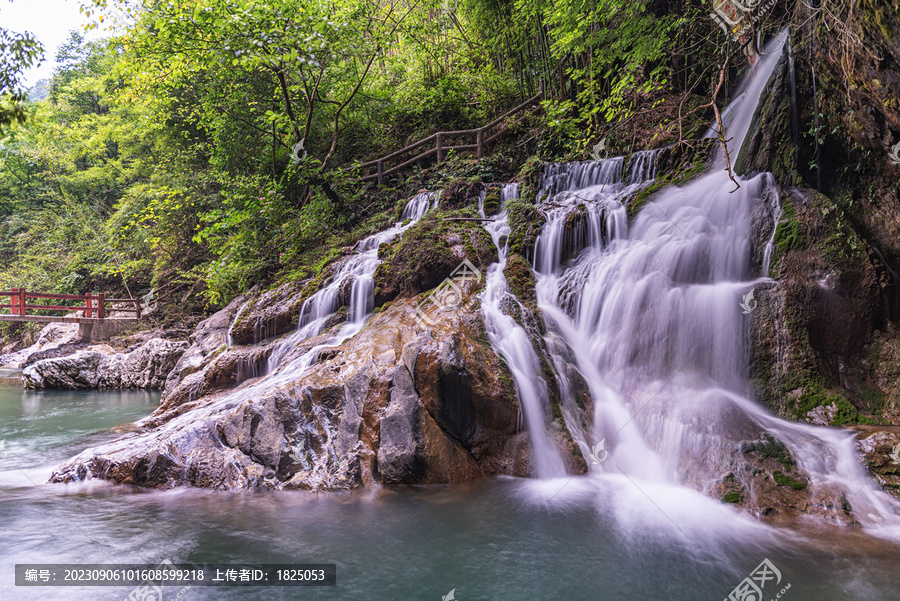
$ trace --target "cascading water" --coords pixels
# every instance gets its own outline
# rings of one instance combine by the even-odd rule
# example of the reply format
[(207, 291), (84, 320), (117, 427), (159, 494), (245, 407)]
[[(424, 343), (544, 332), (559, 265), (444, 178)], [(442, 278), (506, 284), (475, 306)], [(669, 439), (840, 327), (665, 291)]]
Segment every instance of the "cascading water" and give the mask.
[[(547, 166), (540, 203), (548, 220), (535, 246), (536, 296), (548, 329), (548, 349), (562, 341), (593, 399), (593, 441), (605, 440), (606, 461), (592, 463), (594, 478), (621, 473), (644, 490), (668, 490), (659, 497), (680, 497), (684, 486), (706, 492), (736, 465), (744, 465), (740, 441), (757, 439), (766, 431), (784, 442), (817, 491), (838, 503), (842, 495), (853, 503), (855, 517), (867, 528), (884, 536), (900, 536), (900, 506), (867, 478), (853, 449), (852, 434), (776, 419), (750, 400), (741, 296), (755, 284), (767, 280), (772, 241), (765, 245), (755, 264), (762, 266), (762, 278), (754, 274), (754, 232), (760, 229), (752, 216), (764, 214), (771, 228), (781, 214), (773, 178), (769, 173), (740, 179), (741, 187), (733, 193), (721, 153), (712, 172), (680, 188), (665, 189), (645, 205), (629, 227), (623, 201), (654, 175), (644, 165), (652, 153), (633, 158), (626, 170), (621, 157), (597, 162)], [(737, 103), (727, 109), (731, 156), (739, 152), (761, 94), (782, 53), (783, 40), (770, 41), (752, 75), (743, 85)], [(497, 331), (494, 306), (486, 293), (486, 324)], [(561, 353), (553, 357), (562, 386), (567, 386)], [(568, 427), (577, 437), (583, 429), (571, 422)]]
[[(535, 468), (535, 475), (539, 478), (557, 477), (565, 474), (565, 468), (557, 450), (548, 437), (546, 425), (549, 394), (546, 382), (540, 377), (541, 365), (540, 359), (531, 344), (524, 328), (502, 310), (505, 304), (520, 302), (510, 293), (504, 272), (507, 263), (509, 226), (507, 213), (502, 203), (517, 196), (517, 184), (508, 184), (501, 190), (501, 212), (486, 227), (498, 251), (499, 261), (489, 266), (482, 298), (482, 309), (486, 332), (493, 347), (505, 360), (512, 374), (530, 438)], [(482, 218), (485, 212), (481, 209)]]
[(322, 348), (339, 344), (359, 331), (373, 308), (374, 274), (381, 261), (378, 257), (378, 248), (383, 243), (389, 242), (420, 220), (439, 199), (439, 192), (419, 193), (408, 202), (401, 215), (401, 220), (389, 228), (362, 240), (356, 245), (356, 254), (342, 264), (339, 270), (327, 285), (305, 300), (301, 308), (297, 331), (288, 337), (274, 349), (269, 358), (267, 373), (276, 369), (286, 354), (298, 343), (322, 333), (329, 319), (340, 307), (340, 291), (351, 279), (347, 322), (335, 335), (333, 340), (318, 346), (309, 353), (309, 363)]

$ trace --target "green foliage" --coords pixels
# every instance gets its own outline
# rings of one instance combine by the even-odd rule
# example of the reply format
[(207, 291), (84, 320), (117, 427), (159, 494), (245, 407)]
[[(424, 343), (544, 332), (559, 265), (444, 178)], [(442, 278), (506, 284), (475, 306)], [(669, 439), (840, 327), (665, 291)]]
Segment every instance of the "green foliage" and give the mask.
[[(49, 289), (82, 292), (92, 289), (142, 293), (153, 287), (198, 311), (221, 306), (254, 284), (297, 279), (318, 281), (340, 249), (396, 220), (397, 196), (422, 187), (440, 187), (460, 177), (459, 190), (508, 177), (521, 157), (537, 149), (544, 154), (581, 152), (602, 126), (631, 119), (638, 104), (661, 102), (679, 56), (668, 49), (696, 46), (688, 29), (699, 8), (689, 4), (667, 11), (648, 1), (616, 3), (461, 0), (457, 3), (350, 0), (202, 0), (135, 3), (125, 0), (88, 0), (82, 10), (100, 22), (119, 9), (123, 15), (113, 39), (91, 42), (74, 33), (60, 48), (46, 100), (19, 107), (30, 116), (27, 127), (15, 127), (0, 146), (0, 277)], [(468, 129), (486, 123), (542, 90), (546, 116), (529, 115), (507, 138), (527, 133), (508, 153), (477, 160), (456, 153), (427, 176), (401, 176), (396, 190), (363, 188), (344, 167), (389, 152), (439, 130)], [(519, 174), (521, 198), (509, 203), (512, 255), (530, 252), (544, 219), (533, 205), (542, 161), (532, 156)], [(38, 48), (26, 40), (0, 37), (0, 52), (13, 52), (5, 81), (13, 88), (20, 69), (36, 59)], [(485, 205), (491, 214), (498, 209), (492, 196)], [(472, 204), (468, 191), (457, 205)]]
[(16, 33), (4, 28), (0, 28), (0, 139), (6, 134), (13, 123), (21, 123), (25, 121), (26, 113), (23, 105), (26, 95), (21, 78), (24, 71), (31, 67), (36, 66), (43, 60), (43, 45), (29, 33)]

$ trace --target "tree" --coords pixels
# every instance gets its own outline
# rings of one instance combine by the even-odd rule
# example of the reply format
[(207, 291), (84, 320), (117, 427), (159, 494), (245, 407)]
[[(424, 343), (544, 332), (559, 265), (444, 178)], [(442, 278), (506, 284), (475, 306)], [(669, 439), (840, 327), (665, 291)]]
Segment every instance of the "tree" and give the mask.
[(29, 68), (38, 65), (43, 59), (43, 46), (30, 33), (17, 33), (4, 28), (0, 28), (0, 137), (4, 136), (4, 131), (14, 122), (22, 123), (25, 119), (25, 113), (23, 105), (27, 95), (21, 78), (24, 71)]

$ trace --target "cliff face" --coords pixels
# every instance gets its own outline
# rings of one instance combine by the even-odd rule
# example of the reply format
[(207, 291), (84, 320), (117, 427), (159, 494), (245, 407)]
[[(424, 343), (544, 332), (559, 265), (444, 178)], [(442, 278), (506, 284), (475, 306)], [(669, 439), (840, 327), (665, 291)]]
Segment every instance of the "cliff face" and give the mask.
[(792, 35), (793, 65), (787, 55), (771, 80), (768, 98), (755, 120), (745, 146), (748, 155), (737, 165), (738, 171), (769, 170), (778, 178), (783, 213), (775, 234), (776, 247), (769, 271), (775, 282), (757, 287), (758, 308), (751, 314), (750, 375), (758, 398), (783, 417), (859, 429), (858, 446), (875, 476), (888, 490), (897, 491), (896, 464), (889, 456), (900, 443), (900, 399), (896, 384), (900, 338), (896, 328), (900, 258), (900, 165), (891, 159), (891, 148), (900, 141), (900, 8), (895, 1), (892, 8), (872, 3), (860, 4), (852, 19), (840, 14), (841, 24), (820, 12), (808, 22), (808, 8), (798, 5)]

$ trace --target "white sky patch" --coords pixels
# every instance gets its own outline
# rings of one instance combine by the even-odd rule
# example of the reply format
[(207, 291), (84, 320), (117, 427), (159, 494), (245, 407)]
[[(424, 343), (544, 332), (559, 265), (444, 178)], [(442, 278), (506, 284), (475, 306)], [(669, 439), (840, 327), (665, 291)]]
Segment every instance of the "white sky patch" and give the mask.
[[(75, 29), (84, 34), (83, 26), (89, 20), (79, 12), (80, 0), (15, 0), (11, 3), (7, 0), (0, 0), (0, 26), (15, 32), (31, 32), (44, 46), (44, 61), (36, 69), (32, 68), (25, 72), (24, 80), (29, 88), (40, 80), (51, 76), (56, 65), (55, 58), (58, 47), (68, 39), (70, 30)], [(99, 39), (102, 32), (95, 29), (84, 35), (89, 39)]]

